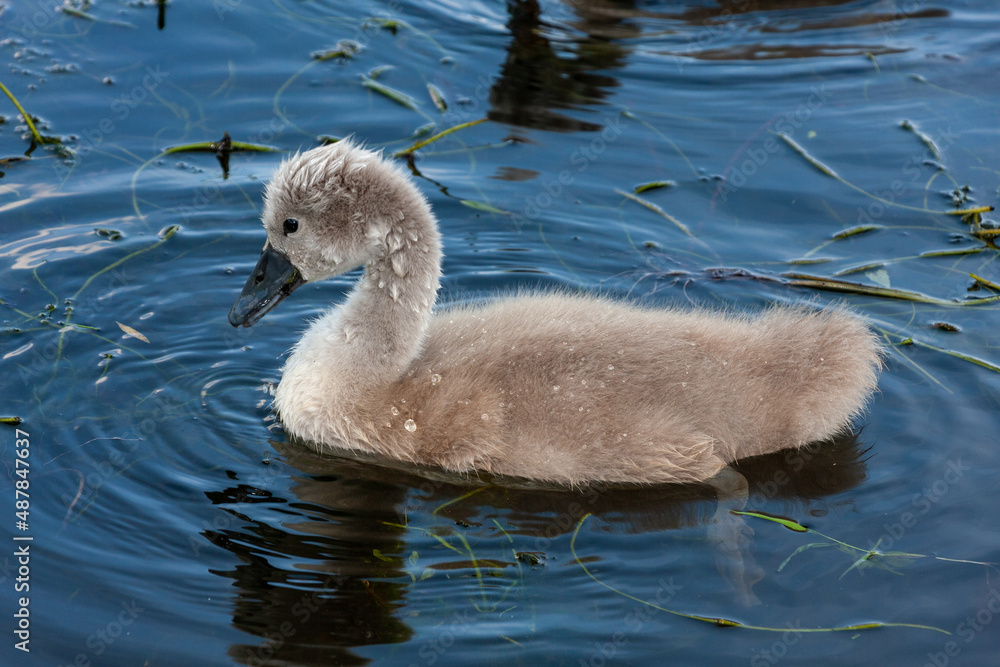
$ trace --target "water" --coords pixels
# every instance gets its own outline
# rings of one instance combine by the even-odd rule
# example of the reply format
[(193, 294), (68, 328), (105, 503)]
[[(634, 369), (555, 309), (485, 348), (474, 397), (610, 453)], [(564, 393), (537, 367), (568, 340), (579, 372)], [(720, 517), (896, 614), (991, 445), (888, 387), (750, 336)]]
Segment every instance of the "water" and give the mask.
[[(770, 302), (846, 302), (869, 318), (893, 347), (860, 438), (743, 467), (752, 491), (747, 509), (786, 516), (852, 546), (976, 561), (1000, 561), (994, 506), (997, 493), (998, 305), (949, 305), (992, 292), (969, 275), (1000, 283), (995, 250), (970, 236), (969, 222), (925, 211), (998, 203), (998, 11), (988, 2), (672, 3), (487, 3), (177, 2), (166, 4), (160, 31), (156, 4), (109, 2), (82, 7), (90, 19), (53, 11), (54, 4), (12, 0), (0, 12), (2, 80), (38, 120), (43, 133), (65, 137), (75, 159), (39, 147), (29, 160), (0, 163), (1, 406), (30, 436), (30, 529), (15, 528), (15, 428), (2, 427), (4, 531), (30, 536), (30, 657), (14, 649), (15, 542), (3, 549), (3, 664), (621, 664), (991, 664), (997, 652), (997, 571), (991, 566), (922, 558), (899, 562), (843, 548), (800, 548), (826, 539), (747, 517), (743, 572), (733, 571), (712, 538), (715, 493), (704, 486), (572, 491), (479, 486), (433, 475), (311, 454), (288, 444), (267, 410), (284, 354), (310, 316), (341, 297), (358, 273), (300, 290), (251, 330), (232, 330), (225, 318), (264, 241), (258, 217), (261, 187), (284, 153), (234, 153), (226, 180), (211, 153), (162, 154), (166, 147), (230, 137), (292, 151), (350, 133), (372, 146), (402, 150), (416, 129), (490, 118), (419, 151), (413, 165), (442, 222), (446, 255), (442, 299), (462, 303), (520, 287), (584, 288), (655, 303), (754, 308)], [(858, 267), (841, 280), (929, 295), (943, 304), (834, 293), (788, 284), (788, 272), (827, 277)], [(1, 98), (0, 159), (21, 156), (29, 145), (12, 105)], [(875, 622), (932, 625), (953, 634), (910, 628), (806, 634), (797, 629)], [(391, 64), (376, 80), (420, 102), (415, 112), (362, 85), (361, 74)], [(667, 609), (787, 631), (721, 628), (643, 605), (639, 599)], [(348, 61), (310, 59), (346, 38), (364, 47)], [(657, 180), (674, 184), (638, 194), (670, 218), (617, 193)], [(426, 86), (439, 88), (449, 108), (439, 113)], [(367, 23), (370, 16), (401, 21), (394, 31)], [(974, 254), (920, 257), (920, 253), (978, 249)], [(823, 172), (779, 133), (841, 178)], [(858, 225), (875, 229), (834, 239)]]

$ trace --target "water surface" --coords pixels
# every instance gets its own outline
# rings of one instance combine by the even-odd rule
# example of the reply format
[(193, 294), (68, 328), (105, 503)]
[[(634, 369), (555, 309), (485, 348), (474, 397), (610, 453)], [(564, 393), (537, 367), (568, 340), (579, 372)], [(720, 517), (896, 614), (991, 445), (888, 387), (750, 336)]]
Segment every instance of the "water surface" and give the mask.
[[(13, 516), (17, 458), (14, 427), (0, 427), (5, 531), (31, 536), (31, 655), (13, 648), (15, 549), (3, 550), (3, 664), (185, 665), (542, 664), (991, 664), (997, 653), (998, 573), (994, 567), (948, 560), (1000, 562), (995, 513), (1000, 464), (997, 429), (1000, 305), (968, 301), (998, 293), (997, 249), (974, 234), (976, 221), (942, 212), (998, 203), (1000, 12), (989, 2), (363, 2), (226, 1), (202, 3), (69, 3), (59, 12), (49, 3), (12, 0), (0, 8), (0, 79), (65, 149), (30, 146), (26, 129), (6, 97), (0, 99), (0, 301), (0, 413), (21, 418), (30, 438), (30, 522), (19, 532)], [(445, 246), (443, 301), (465, 302), (524, 287), (596, 290), (649, 303), (752, 309), (771, 303), (846, 303), (871, 320), (890, 350), (878, 392), (856, 438), (743, 465), (752, 492), (746, 509), (785, 516), (861, 551), (748, 517), (741, 570), (721, 556), (710, 527), (719, 503), (709, 486), (564, 491), (487, 485), (312, 454), (288, 442), (267, 409), (284, 355), (308, 318), (342, 297), (358, 274), (303, 288), (251, 330), (232, 330), (225, 318), (264, 241), (258, 219), (262, 184), (285, 154), (351, 133), (371, 146), (400, 151), (424, 133), (481, 118), (489, 119), (416, 152), (411, 167), (440, 217)], [(212, 153), (163, 153), (170, 146), (219, 140), (227, 131), (233, 140), (268, 145), (275, 153), (233, 153), (226, 178)], [(879, 294), (837, 293), (793, 283), (793, 272), (880, 288)], [(953, 634), (902, 627), (810, 634), (798, 630), (873, 622), (930, 625)], [(364, 85), (362, 77), (388, 64), (376, 81), (415, 100), (412, 109)], [(774, 628), (780, 632), (718, 627), (662, 609)], [(343, 39), (360, 47), (350, 58), (313, 59)], [(664, 214), (619, 194), (658, 180), (671, 184), (637, 195)], [(439, 90), (448, 108), (436, 108), (427, 86)], [(997, 214), (985, 213), (977, 223), (992, 230)], [(924, 555), (895, 559), (868, 549)]]

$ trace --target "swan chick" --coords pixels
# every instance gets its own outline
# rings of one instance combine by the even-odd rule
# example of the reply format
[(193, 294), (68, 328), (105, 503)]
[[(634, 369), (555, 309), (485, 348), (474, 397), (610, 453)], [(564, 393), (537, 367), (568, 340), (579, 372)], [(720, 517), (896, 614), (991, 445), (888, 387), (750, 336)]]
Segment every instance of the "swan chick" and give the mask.
[(644, 307), (603, 297), (551, 293), (506, 295), (484, 305), (471, 305), (433, 313), (441, 270), (442, 243), (436, 218), (423, 194), (398, 164), (346, 140), (295, 155), (283, 161), (266, 187), (263, 220), (268, 238), (258, 262), (228, 317), (233, 326), (251, 326), (298, 287), (364, 266), (364, 274), (341, 305), (333, 307), (311, 323), (286, 360), (272, 406), (288, 434), (320, 452), (353, 451), (461, 472), (482, 471), (570, 485), (599, 481), (627, 483), (695, 482), (710, 479), (732, 461), (826, 439), (848, 428), (864, 408), (876, 386), (882, 351), (874, 334), (859, 317), (840, 309), (775, 306), (755, 315), (700, 310)]

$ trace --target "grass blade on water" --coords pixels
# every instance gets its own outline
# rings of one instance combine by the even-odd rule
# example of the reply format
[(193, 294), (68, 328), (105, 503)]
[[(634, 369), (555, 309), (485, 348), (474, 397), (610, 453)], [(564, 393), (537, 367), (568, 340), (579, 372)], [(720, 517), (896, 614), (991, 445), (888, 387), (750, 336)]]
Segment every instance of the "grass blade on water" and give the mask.
[(660, 207), (655, 204), (623, 190), (616, 188), (615, 192), (620, 195), (637, 203), (653, 211), (668, 220), (689, 237), (693, 237), (693, 235), (687, 226), (666, 212)]
[(936, 298), (919, 293), (895, 288), (868, 285), (804, 274), (790, 273), (782, 275), (787, 279), (787, 285), (861, 295), (932, 304), (942, 306), (973, 306), (994, 303), (1000, 300), (1000, 295), (962, 300), (952, 300)]
[(953, 211), (937, 210), (906, 205), (880, 197), (846, 180), (830, 167), (811, 155), (806, 149), (785, 133), (777, 132), (777, 136), (802, 157), (822, 173), (833, 178), (848, 187), (883, 204), (887, 207), (892, 207), (925, 213), (954, 215), (959, 213)]
[(849, 572), (868, 563), (872, 563), (877, 560), (886, 559), (897, 561), (906, 561), (915, 559), (930, 558), (937, 560), (987, 566), (996, 565), (992, 563), (949, 558), (897, 551), (878, 551), (878, 543), (872, 549), (866, 549), (844, 542), (802, 525), (796, 521), (779, 517), (756, 511), (729, 510), (732, 514), (763, 519), (783, 526), (796, 532), (813, 534), (828, 541), (823, 543), (809, 543), (798, 548), (779, 566), (778, 571), (782, 570), (795, 555), (809, 549), (824, 546), (836, 546), (847, 552), (861, 554), (841, 576), (841, 578)]
[(633, 193), (638, 194), (652, 190), (664, 188), (676, 187), (677, 183), (673, 181), (667, 180), (665, 181), (654, 181), (641, 184), (634, 187)]
[[(591, 571), (577, 553), (576, 544), (581, 529), (591, 514), (587, 513), (578, 521), (570, 542), (570, 552), (575, 562), (592, 581), (616, 594), (645, 606), (677, 616), (722, 627), (729, 627), (766, 632), (787, 632), (787, 627), (758, 626), (745, 624), (731, 619), (697, 615), (670, 609), (645, 600), (620, 590), (601, 580)], [(888, 623), (877, 621), (876, 622), (832, 627), (806, 628), (796, 628), (796, 632), (811, 633), (819, 633), (842, 632), (894, 627), (927, 630), (948, 635), (952, 634), (944, 629), (926, 625), (905, 623)]]
[(941, 156), (939, 148), (931, 137), (916, 127), (913, 123), (908, 120), (904, 120), (900, 123), (900, 127), (913, 133), (924, 143), (931, 152), (935, 160), (941, 161)]
[(0, 89), (11, 101), (20, 113), (22, 117), (25, 121), (35, 141), (38, 145), (53, 144), (61, 144), (61, 140), (51, 137), (47, 137), (40, 134), (33, 122), (30, 116), (10, 90), (0, 81)]
[(880, 229), (880, 227), (876, 225), (861, 225), (849, 228), (836, 233), (832, 237), (833, 240), (839, 240), (848, 238)]
[[(166, 155), (185, 152), (206, 152), (217, 153), (221, 146), (224, 140), (213, 142), (198, 142), (165, 148), (161, 155)], [(280, 152), (280, 149), (271, 146), (235, 141), (230, 141), (228, 144), (228, 152)]]
[(443, 113), (447, 110), (448, 106), (441, 91), (432, 83), (427, 83), (427, 90), (436, 108), (442, 113)]
[(393, 157), (405, 157), (411, 154), (417, 150), (446, 136), (454, 132), (486, 122), (487, 118), (483, 118), (453, 126), (424, 140), (415, 143), (407, 148), (393, 154)]
[(977, 275), (973, 273), (968, 274), (976, 283), (984, 286), (995, 291), (1000, 292), (1000, 285)]
[(353, 40), (347, 40), (346, 39), (338, 42), (334, 48), (322, 51), (313, 52), (311, 56), (314, 60), (323, 61), (335, 59), (348, 60), (361, 51), (362, 47), (359, 43)]
[(509, 211), (504, 210), (483, 202), (465, 199), (462, 199), (458, 201), (464, 205), (475, 210), (477, 210), (489, 213), (504, 215), (512, 215)]
[(372, 90), (407, 108), (415, 111), (419, 110), (419, 102), (412, 97), (377, 81), (369, 75), (362, 74), (360, 76), (363, 86)]

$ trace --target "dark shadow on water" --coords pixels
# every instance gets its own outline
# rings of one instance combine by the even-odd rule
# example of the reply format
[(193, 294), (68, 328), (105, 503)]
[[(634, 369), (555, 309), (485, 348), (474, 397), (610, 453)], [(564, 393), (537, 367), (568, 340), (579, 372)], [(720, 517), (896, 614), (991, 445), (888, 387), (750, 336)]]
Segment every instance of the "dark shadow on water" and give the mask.
[[(617, 80), (606, 72), (624, 67), (629, 51), (626, 46), (605, 36), (608, 30), (616, 28), (618, 37), (639, 34), (640, 26), (624, 22), (628, 16), (589, 11), (590, 7), (601, 3), (577, 2), (572, 4), (579, 18), (570, 25), (577, 34), (563, 41), (548, 36), (555, 30), (543, 20), (539, 3), (535, 0), (519, 0), (508, 3), (509, 20), (507, 26), (512, 38), (499, 77), (493, 84), (490, 96), (491, 109), (488, 115), (492, 121), (528, 128), (568, 132), (602, 130), (603, 125), (574, 118), (554, 110), (579, 108), (599, 103), (619, 85)], [(633, 3), (619, 3), (627, 7)]]
[[(277, 498), (267, 491), (238, 483), (207, 496), (214, 504), (223, 505), (239, 529), (203, 532), (203, 536), (216, 545), (233, 553), (242, 562), (231, 570), (212, 573), (234, 580), (233, 626), (263, 640), (260, 644), (238, 644), (230, 647), (230, 656), (241, 665), (363, 665), (370, 661), (350, 651), (351, 647), (407, 641), (413, 633), (396, 615), (405, 605), (407, 586), (398, 579), (406, 574), (393, 564), (372, 557), (377, 550), (393, 554), (403, 531), (384, 526), (402, 520), (396, 509), (407, 491), (402, 485), (335, 475), (317, 474), (295, 479), (295, 498)], [(246, 504), (272, 504), (273, 512), (266, 522), (240, 511)]]
[[(512, 38), (499, 74), (492, 82), (489, 119), (518, 127), (565, 132), (597, 132), (605, 125), (568, 115), (560, 110), (592, 110), (614, 94), (620, 83), (613, 73), (626, 67), (633, 50), (641, 40), (655, 46), (662, 42), (666, 48), (656, 52), (675, 58), (671, 73), (680, 74), (687, 60), (744, 61), (862, 56), (871, 57), (908, 51), (910, 47), (892, 41), (903, 23), (915, 19), (934, 19), (948, 16), (950, 11), (921, 5), (878, 8), (843, 0), (721, 0), (716, 4), (702, 4), (677, 10), (651, 9), (631, 1), (591, 0), (566, 0), (576, 17), (561, 26), (543, 14), (538, 0), (510, 0), (507, 4), (509, 17), (507, 28)], [(659, 30), (650, 30), (651, 21), (661, 21)], [(776, 35), (788, 35), (784, 43), (776, 42)], [(822, 42), (814, 37), (822, 31)]]
[[(403, 470), (337, 456), (320, 456), (300, 446), (274, 442), (292, 479), (287, 499), (241, 482), (231, 472), (232, 485), (206, 496), (232, 518), (225, 529), (205, 531), (202, 536), (236, 556), (240, 562), (232, 569), (213, 573), (233, 580), (233, 626), (262, 641), (230, 646), (230, 656), (241, 665), (361, 665), (369, 661), (350, 650), (355, 647), (406, 642), (415, 634), (404, 620), (409, 599), (419, 588), (406, 564), (408, 526), (418, 513), (424, 523), (437, 517), (436, 536), (508, 541), (504, 534), (530, 538), (517, 540), (527, 557), (544, 559), (554, 539), (570, 534), (585, 515), (592, 515), (587, 529), (616, 534), (641, 534), (709, 525), (718, 505), (717, 491), (709, 484), (626, 487), (547, 488), (510, 479), (514, 486), (427, 470)], [(850, 489), (866, 478), (863, 446), (852, 436), (795, 450), (788, 450), (742, 462), (736, 467), (749, 483), (750, 509), (771, 498), (795, 505)], [(444, 553), (450, 561), (432, 563), (432, 570), (470, 570), (478, 565), (462, 554)], [(477, 567), (495, 569), (497, 574), (520, 565), (508, 557), (509, 563), (483, 558)]]

